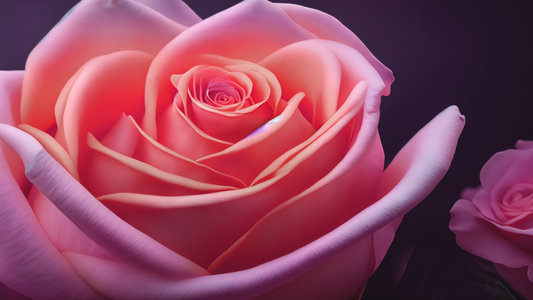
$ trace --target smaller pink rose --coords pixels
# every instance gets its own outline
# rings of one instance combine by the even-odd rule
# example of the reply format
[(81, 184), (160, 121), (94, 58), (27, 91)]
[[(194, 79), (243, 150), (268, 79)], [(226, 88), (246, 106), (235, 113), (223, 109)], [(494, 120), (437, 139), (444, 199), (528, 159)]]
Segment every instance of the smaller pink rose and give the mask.
[(480, 174), (481, 186), (475, 189), (469, 187), (463, 191), (462, 198), (456, 202), (451, 211), (450, 229), (455, 233), (457, 244), (473, 254), (492, 261), (500, 275), (518, 292), (528, 299), (533, 299), (533, 141), (518, 141), (516, 145), (517, 150), (512, 149), (495, 154), (483, 167)]

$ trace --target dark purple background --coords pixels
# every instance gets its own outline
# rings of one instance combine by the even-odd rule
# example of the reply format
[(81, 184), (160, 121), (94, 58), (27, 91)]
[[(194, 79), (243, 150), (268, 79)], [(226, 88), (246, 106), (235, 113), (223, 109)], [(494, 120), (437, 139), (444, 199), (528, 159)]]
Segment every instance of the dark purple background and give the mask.
[[(359, 36), (376, 57), (394, 72), (396, 79), (392, 86), (392, 95), (382, 98), (380, 131), (388, 163), (399, 149), (434, 116), (450, 105), (457, 105), (466, 117), (466, 126), (459, 141), (455, 158), (447, 175), (428, 198), (407, 214), (385, 259), (368, 283), (363, 299), (514, 299), (502, 296), (508, 287), (499, 277), (480, 268), (474, 261), (474, 257), (456, 246), (454, 236), (448, 229), (449, 211), (464, 187), (479, 185), (479, 169), (496, 152), (513, 147), (517, 139), (533, 139), (533, 98), (531, 90), (533, 83), (533, 26), (532, 9), (527, 0), (518, 1), (456, 0), (439, 1), (413, 0), (320, 1), (316, 0), (290, 1), (319, 9), (334, 16)], [(0, 70), (23, 69), (27, 54), (47, 32), (77, 0), (18, 0), (0, 2)], [(235, 0), (186, 0), (203, 19), (240, 1)], [(408, 263), (401, 279), (398, 271), (402, 263)], [(517, 299), (521, 299), (514, 291), (510, 292)]]

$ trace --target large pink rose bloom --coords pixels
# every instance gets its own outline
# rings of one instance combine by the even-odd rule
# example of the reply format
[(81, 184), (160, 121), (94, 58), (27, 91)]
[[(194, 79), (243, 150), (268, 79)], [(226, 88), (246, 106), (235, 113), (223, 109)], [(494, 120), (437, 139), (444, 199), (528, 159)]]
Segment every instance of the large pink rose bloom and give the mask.
[(454, 106), (438, 115), (404, 147), (385, 171), (382, 146), (377, 130), (380, 96), (388, 94), (393, 74), (376, 59), (355, 35), (330, 15), (308, 8), (287, 4), (273, 4), (263, 0), (247, 0), (202, 22), (182, 1), (84, 0), (32, 51), (24, 71), (0, 72), (0, 151), (0, 281), (0, 293), (19, 293), (36, 299), (86, 299), (91, 298), (150, 299), (346, 299), (362, 294), (366, 281), (384, 257), (402, 217), (433, 189), (448, 169), (465, 120)]
[(451, 211), (450, 229), (455, 233), (458, 245), (467, 251), (488, 260), (492, 261), (497, 271), (514, 289), (528, 299), (533, 299), (533, 141), (517, 141), (516, 150), (509, 150), (497, 153), (483, 167), (480, 174), (481, 186), (474, 189), (464, 189), (462, 199), (456, 202)]

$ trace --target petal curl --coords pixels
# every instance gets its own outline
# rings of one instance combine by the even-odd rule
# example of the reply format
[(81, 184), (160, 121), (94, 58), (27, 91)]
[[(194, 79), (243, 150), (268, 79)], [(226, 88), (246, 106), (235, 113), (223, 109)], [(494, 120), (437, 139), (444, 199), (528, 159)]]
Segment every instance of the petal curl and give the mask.
[[(0, 281), (9, 287), (29, 297), (36, 299), (97, 299), (102, 298), (79, 277), (51, 243), (37, 221), (25, 197), (22, 193), (10, 172), (1, 149), (0, 151)], [(4, 128), (9, 126), (2, 124), (0, 139), (5, 141)]]
[(234, 145), (220, 152), (200, 158), (197, 161), (222, 172), (239, 178), (249, 185), (261, 171), (283, 153), (305, 141), (314, 133), (314, 129), (308, 121), (303, 117), (298, 108), (304, 96), (303, 94), (297, 94), (294, 98), (290, 100), (288, 106), (280, 116), (275, 118), (279, 120), (264, 132), (260, 132), (242, 140)]
[[(8, 124), (14, 126), (20, 124), (20, 101), (23, 78), (25, 73), (24, 71), (0, 71), (0, 123)], [(29, 185), (24, 175), (24, 168), (20, 157), (9, 147), (0, 141), (0, 147), (3, 151), (11, 171), (20, 188), (25, 191), (29, 190)]]
[(143, 110), (143, 101), (145, 77), (152, 58), (153, 57), (143, 52), (133, 51), (123, 51), (95, 58), (88, 62), (73, 84), (69, 92), (61, 119), (62, 126), (58, 131), (64, 132), (67, 150), (80, 171), (79, 175), (83, 177), (83, 169), (89, 149), (86, 145), (87, 133), (91, 133), (97, 137), (101, 137), (107, 130), (113, 126), (123, 113), (140, 118)]
[(67, 17), (52, 29), (49, 33), (34, 49), (30, 54), (27, 61), (21, 104), (21, 116), (22, 122), (44, 131), (54, 124), (54, 105), (63, 87), (72, 75), (87, 61), (98, 56), (125, 50), (135, 50), (154, 55), (167, 43), (187, 28), (172, 21), (153, 10), (137, 2), (126, 0), (87, 0), (81, 2), (73, 8)]
[(0, 124), (0, 138), (16, 151), (21, 157), (26, 168), (26, 176), (45, 196), (53, 202), (55, 206), (89, 237), (103, 248), (118, 258), (163, 274), (167, 274), (177, 277), (188, 277), (205, 275), (207, 271), (168, 249), (142, 233), (136, 230), (120, 219), (99, 202), (47, 153), (36, 140), (29, 135), (11, 126)]

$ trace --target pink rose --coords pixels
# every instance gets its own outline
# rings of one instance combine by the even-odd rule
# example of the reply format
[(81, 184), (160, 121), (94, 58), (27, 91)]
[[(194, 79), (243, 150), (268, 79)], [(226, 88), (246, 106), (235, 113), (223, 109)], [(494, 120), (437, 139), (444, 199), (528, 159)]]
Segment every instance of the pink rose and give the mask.
[(450, 229), (455, 233), (457, 244), (468, 252), (488, 260), (492, 261), (499, 274), (517, 291), (528, 299), (533, 299), (533, 141), (518, 141), (516, 145), (517, 150), (508, 150), (497, 153), (485, 164), (480, 173), (481, 187), (464, 189), (461, 199), (455, 203), (451, 211)]
[(385, 254), (403, 215), (425, 197), (441, 179), (449, 167), (464, 120), (455, 106), (447, 109), (423, 128), (400, 152), (384, 172), (382, 147), (377, 130), (380, 96), (388, 94), (393, 75), (368, 50), (358, 38), (333, 17), (307, 7), (256, 0), (245, 1), (202, 22), (182, 1), (84, 0), (32, 51), (24, 71), (0, 73), (0, 124), (0, 139), (4, 141), (0, 163), (0, 283), (31, 298), (70, 299), (98, 298), (163, 299), (346, 299), (362, 293), (366, 282)]

